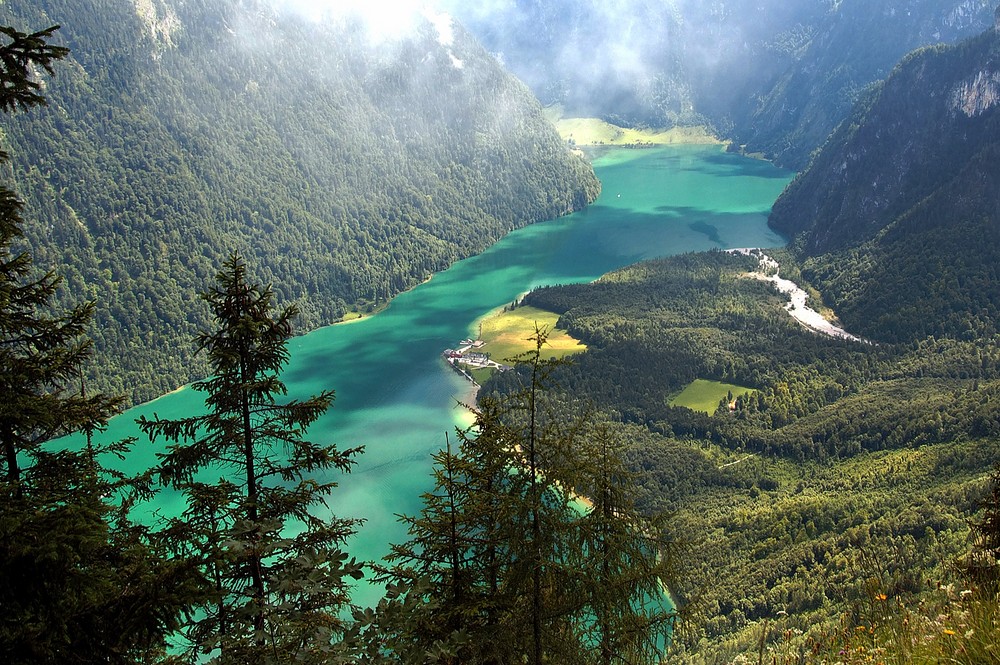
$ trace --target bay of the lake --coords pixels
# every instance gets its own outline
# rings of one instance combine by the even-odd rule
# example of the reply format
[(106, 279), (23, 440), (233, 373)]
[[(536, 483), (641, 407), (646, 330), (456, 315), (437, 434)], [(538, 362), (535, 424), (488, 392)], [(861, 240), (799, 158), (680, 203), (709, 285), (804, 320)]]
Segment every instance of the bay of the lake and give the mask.
[[(469, 420), (459, 402), (471, 400), (470, 385), (448, 368), (440, 353), (471, 334), (472, 322), (485, 313), (510, 302), (531, 288), (549, 284), (591, 281), (610, 270), (649, 258), (699, 250), (782, 246), (786, 240), (766, 226), (768, 211), (793, 174), (767, 163), (724, 152), (720, 146), (680, 146), (644, 149), (606, 149), (594, 156), (594, 168), (604, 187), (600, 198), (586, 210), (513, 232), (480, 255), (462, 261), (423, 284), (395, 298), (386, 310), (356, 322), (327, 327), (290, 340), (291, 357), (283, 376), (291, 397), (301, 398), (332, 387), (337, 393), (333, 408), (307, 432), (310, 440), (366, 449), (352, 473), (338, 478), (340, 485), (331, 498), (332, 513), (367, 520), (347, 548), (360, 560), (378, 560), (389, 551), (389, 543), (406, 541), (407, 535), (396, 514), (416, 514), (421, 508), (420, 494), (431, 489), (431, 454), (445, 446), (445, 433)], [(132, 409), (113, 420), (105, 436), (116, 439), (139, 434), (133, 421), (140, 415), (176, 418), (202, 411), (203, 394), (186, 388)], [(154, 464), (156, 448), (141, 438), (126, 463), (134, 470)], [(180, 512), (179, 497), (163, 491), (155, 507), (162, 512)], [(380, 590), (361, 584), (354, 595), (359, 604), (375, 604)]]

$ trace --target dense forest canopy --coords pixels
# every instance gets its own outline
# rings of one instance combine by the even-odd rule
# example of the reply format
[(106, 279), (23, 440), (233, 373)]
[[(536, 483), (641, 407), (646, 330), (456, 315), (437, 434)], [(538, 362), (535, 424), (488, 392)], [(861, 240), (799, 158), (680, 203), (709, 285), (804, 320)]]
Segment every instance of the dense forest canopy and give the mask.
[(265, 281), (275, 283), (282, 299), (299, 303), (305, 328), (336, 321), (349, 308), (370, 309), (460, 258), (484, 248), (511, 229), (584, 207), (600, 187), (588, 166), (564, 147), (526, 88), (508, 74), (457, 25), (419, 15), (409, 32), (376, 41), (350, 18), (322, 23), (254, 1), (47, 0), (0, 5), (0, 23), (22, 26), (63, 25), (54, 38), (72, 52), (43, 83), (49, 106), (6, 122), (4, 148), (12, 155), (5, 176), (25, 201), (26, 237), (36, 261), (66, 276), (65, 298), (84, 296), (99, 301), (92, 331), (102, 382), (139, 400), (161, 394), (206, 371), (185, 342), (207, 323), (207, 311), (195, 298), (229, 251), (240, 250)]
[[(560, 313), (560, 324), (589, 347), (557, 375), (545, 399), (567, 412), (583, 401), (633, 441), (626, 458), (644, 481), (639, 500), (651, 510), (673, 510), (672, 536), (697, 548), (675, 596), (704, 616), (676, 647), (679, 660), (697, 664), (743, 658), (777, 662), (898, 658), (900, 663), (951, 657), (960, 662), (981, 662), (997, 643), (996, 586), (981, 571), (995, 571), (995, 559), (981, 549), (992, 531), (1000, 418), (1000, 362), (996, 284), (1000, 230), (997, 170), (998, 31), (991, 29), (962, 43), (921, 49), (904, 58), (885, 82), (873, 87), (776, 203), (769, 223), (794, 238), (789, 249), (772, 251), (785, 275), (805, 286), (834, 309), (848, 329), (877, 341), (871, 344), (822, 337), (801, 327), (783, 310), (784, 298), (746, 274), (759, 268), (751, 257), (720, 253), (691, 255), (649, 262), (611, 273), (594, 284), (547, 288), (529, 294), (524, 302)], [(695, 383), (732, 387), (708, 414), (674, 405), (679, 392)], [(487, 388), (504, 394), (511, 378), (498, 375)]]
[[(1000, 230), (997, 172), (1000, 11), (996, 27), (956, 45), (922, 48), (903, 59), (885, 82), (872, 87), (774, 206), (770, 224), (794, 238), (788, 250), (770, 250), (788, 276), (831, 305), (848, 329), (876, 341), (869, 344), (820, 336), (799, 326), (783, 309), (785, 298), (746, 274), (759, 268), (752, 257), (711, 252), (648, 262), (611, 273), (593, 284), (545, 288), (527, 295), (524, 303), (558, 312), (564, 328), (589, 346), (573, 365), (556, 373), (544, 399), (565, 414), (586, 403), (632, 442), (627, 457), (644, 481), (640, 499), (651, 510), (673, 510), (672, 534), (697, 548), (675, 597), (705, 613), (679, 644), (677, 654), (684, 662), (796, 662), (887, 658), (982, 662), (998, 642), (996, 591), (994, 557), (983, 549), (992, 536), (1000, 414), (1000, 361), (996, 286)], [(730, 387), (706, 413), (675, 405), (678, 393), (695, 383)], [(486, 389), (504, 395), (514, 378), (498, 374)]]
[[(899, 639), (891, 627), (896, 607), (939, 607), (932, 580), (954, 579), (956, 566), (968, 553), (969, 522), (973, 520), (1000, 449), (1000, 354), (996, 335), (974, 340), (928, 339), (912, 344), (874, 345), (823, 336), (803, 328), (783, 309), (784, 299), (764, 282), (746, 276), (758, 266), (752, 258), (715, 251), (646, 262), (611, 273), (593, 284), (544, 288), (527, 295), (524, 302), (561, 313), (559, 325), (586, 343), (589, 349), (553, 374), (542, 402), (554, 413), (573, 414), (583, 405), (626, 441), (625, 458), (640, 480), (637, 501), (646, 510), (672, 513), (667, 531), (674, 542), (687, 543), (683, 575), (671, 592), (697, 617), (675, 647), (679, 663), (731, 662), (739, 656), (784, 662), (815, 662), (851, 646), (840, 630), (864, 626), (869, 647), (877, 639), (867, 629), (880, 626), (879, 640)], [(674, 395), (697, 379), (750, 389), (737, 396), (723, 390), (711, 414), (672, 405)], [(486, 394), (505, 394), (517, 381), (507, 372), (485, 385)], [(791, 254), (781, 252), (782, 274), (802, 279)], [(890, 606), (871, 605), (877, 595), (890, 600)]]
[[(655, 65), (676, 56), (674, 35), (718, 38), (733, 49), (710, 66), (669, 70), (679, 77), (657, 79), (660, 106), (644, 107), (628, 79), (611, 87), (623, 114), (668, 109), (671, 121), (713, 120), (736, 136), (760, 119), (748, 142), (795, 163), (857, 95), (862, 100), (775, 206), (772, 224), (795, 237), (789, 250), (770, 250), (785, 274), (832, 304), (848, 329), (875, 340), (868, 343), (817, 335), (789, 317), (782, 295), (748, 273), (760, 267), (752, 256), (715, 252), (651, 261), (611, 273), (595, 283), (540, 289), (523, 302), (549, 311), (588, 348), (569, 365), (542, 362), (543, 331), (525, 363), (485, 384), (472, 429), (435, 457), (435, 485), (379, 575), (392, 586), (383, 602), (348, 619), (344, 580), (362, 573), (340, 546), (358, 523), (319, 520), (309, 508), (335, 487), (302, 474), (329, 467), (348, 470), (356, 453), (303, 442), (304, 430), (329, 406), (333, 392), (286, 403), (280, 377), (291, 314), (300, 309), (308, 325), (327, 323), (351, 307), (368, 309), (522, 224), (585, 206), (599, 188), (588, 166), (559, 141), (525, 88), (446, 16), (421, 14), (410, 33), (373, 36), (351, 18), (322, 23), (251, 0), (49, 0), (26, 6), (0, 5), (0, 23), (63, 25), (54, 59), (34, 54), (31, 84), (52, 104), (5, 119), (3, 168), (12, 189), (1, 188), (3, 289), (0, 311), (5, 356), (0, 378), (12, 398), (0, 412), (4, 602), (17, 610), (0, 627), (22, 662), (64, 662), (66, 654), (125, 662), (163, 659), (167, 637), (186, 621), (195, 645), (224, 660), (347, 662), (361, 653), (372, 662), (496, 662), (498, 652), (524, 662), (656, 660), (674, 613), (634, 611), (665, 584), (689, 621), (670, 638), (680, 662), (792, 662), (876, 659), (983, 662), (995, 658), (998, 630), (1000, 363), (997, 317), (999, 36), (992, 30), (954, 46), (929, 46), (906, 57), (883, 84), (867, 86), (899, 47), (963, 35), (990, 14), (986, 2), (892, 4), (848, 1), (753, 7), (782, 30), (777, 38), (739, 27), (750, 5), (704, 4), (707, 22), (686, 28), (694, 3), (654, 5), (663, 41), (650, 51)], [(174, 442), (157, 466), (131, 477), (101, 467), (102, 454), (128, 454), (130, 442), (95, 445), (92, 438), (121, 400), (81, 379), (92, 350), (102, 368), (94, 384), (148, 396), (204, 370), (184, 349), (198, 328), (215, 376), (196, 385), (209, 394), (205, 417), (143, 422), (148, 434)], [(128, 508), (154, 495), (153, 478), (185, 491), (186, 514), (154, 527), (132, 523)], [(716, 388), (717, 401), (704, 410), (679, 406), (678, 394), (695, 384)], [(235, 461), (240, 479), (201, 484), (198, 469)], [(67, 430), (89, 435), (80, 450), (49, 450), (44, 440)], [(606, 15), (588, 5), (574, 29), (593, 42), (588, 20)], [(289, 467), (272, 456), (274, 443), (289, 445)], [(589, 511), (574, 507), (573, 490), (595, 499)], [(220, 263), (219, 288), (197, 297)], [(725, 66), (760, 56), (761, 70)], [(311, 527), (290, 539), (286, 519)], [(296, 303), (271, 318), (272, 299)], [(226, 307), (250, 295), (251, 313)], [(642, 36), (646, 26), (631, 19), (626, 34)], [(274, 288), (243, 281), (250, 270)], [(730, 95), (700, 97), (717, 85)]]

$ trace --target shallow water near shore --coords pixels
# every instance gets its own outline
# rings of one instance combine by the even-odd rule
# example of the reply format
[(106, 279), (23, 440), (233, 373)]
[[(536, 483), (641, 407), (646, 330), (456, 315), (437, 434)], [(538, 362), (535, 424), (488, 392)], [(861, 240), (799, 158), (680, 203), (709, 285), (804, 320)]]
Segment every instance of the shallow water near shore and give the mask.
[[(366, 449), (352, 473), (335, 478), (341, 484), (329, 501), (333, 514), (367, 520), (347, 548), (358, 560), (378, 560), (389, 551), (389, 543), (406, 541), (407, 533), (397, 520), (397, 513), (415, 514), (422, 508), (420, 494), (431, 489), (431, 454), (445, 446), (445, 434), (469, 419), (459, 402), (470, 400), (470, 384), (448, 368), (440, 353), (471, 333), (470, 326), (482, 314), (511, 301), (533, 287), (550, 284), (591, 281), (610, 270), (648, 258), (699, 250), (782, 246), (785, 240), (765, 225), (769, 209), (793, 174), (766, 163), (726, 153), (718, 146), (673, 146), (641, 150), (609, 149), (595, 157), (594, 167), (604, 186), (601, 197), (585, 211), (515, 231), (482, 254), (459, 263), (392, 301), (387, 310), (348, 325), (330, 326), (289, 341), (291, 359), (283, 375), (291, 398), (302, 398), (329, 388), (336, 389), (336, 400), (330, 411), (308, 431), (310, 440)], [(140, 436), (134, 452), (125, 463), (133, 470), (145, 469), (154, 462), (156, 448), (142, 438), (133, 422), (140, 415), (175, 418), (203, 411), (203, 394), (186, 388), (131, 410), (113, 420), (106, 437)], [(382, 591), (363, 583), (355, 589), (356, 602), (374, 605)], [(164, 492), (155, 508), (167, 514), (180, 511), (178, 497)]]

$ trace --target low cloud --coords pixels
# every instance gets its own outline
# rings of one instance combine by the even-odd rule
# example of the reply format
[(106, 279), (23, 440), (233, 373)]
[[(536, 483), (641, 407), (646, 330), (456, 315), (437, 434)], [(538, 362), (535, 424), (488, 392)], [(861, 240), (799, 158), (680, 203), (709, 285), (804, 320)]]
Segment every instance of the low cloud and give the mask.
[(370, 39), (375, 42), (398, 40), (411, 35), (421, 20), (426, 17), (431, 10), (427, 0), (270, 0), (271, 5), (278, 11), (292, 12), (307, 19), (319, 22), (324, 21), (355, 21), (364, 26)]

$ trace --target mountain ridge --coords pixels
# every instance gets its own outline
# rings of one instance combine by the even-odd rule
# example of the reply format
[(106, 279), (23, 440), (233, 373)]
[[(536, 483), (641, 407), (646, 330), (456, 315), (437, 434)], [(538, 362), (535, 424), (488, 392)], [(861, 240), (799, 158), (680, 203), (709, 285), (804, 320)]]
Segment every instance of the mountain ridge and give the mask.
[(808, 168), (793, 181), (772, 208), (771, 226), (789, 235), (804, 264), (804, 275), (815, 284), (849, 327), (884, 341), (908, 341), (930, 335), (951, 335), (965, 338), (996, 334), (1000, 317), (1000, 303), (989, 286), (997, 277), (996, 264), (1000, 256), (1000, 178), (994, 165), (1000, 153), (1000, 93), (995, 73), (1000, 70), (1000, 35), (995, 28), (958, 45), (926, 47), (907, 56), (882, 85), (878, 85), (831, 136)]
[(370, 309), (517, 227), (584, 207), (600, 189), (590, 167), (571, 153), (545, 118), (537, 101), (459, 26), (451, 24), (449, 36), (426, 17), (417, 17), (413, 32), (376, 43), (354, 18), (318, 23), (254, 0), (144, 0), (47, 0), (28, 6), (2, 5), (0, 22), (21, 26), (63, 25), (56, 38), (72, 51), (45, 86), (48, 107), (9, 119), (4, 143), (12, 158), (5, 176), (26, 203), (27, 241), (37, 265), (51, 267), (66, 276), (65, 302), (87, 297), (100, 305), (91, 331), (102, 372), (92, 380), (143, 401), (203, 374), (205, 367), (193, 354), (192, 336), (209, 321), (195, 294), (205, 289), (228, 251), (240, 250), (263, 281), (274, 283), (279, 300), (300, 304), (302, 330), (335, 321), (350, 307)]
[(853, 0), (788, 3), (780, 0), (753, 3), (629, 0), (613, 3), (524, 2), (511, 5), (509, 14), (453, 2), (448, 5), (492, 51), (501, 53), (508, 66), (526, 81), (544, 103), (562, 102), (573, 115), (595, 115), (619, 125), (660, 127), (708, 124), (719, 134), (783, 166), (800, 170), (869, 86), (885, 77), (902, 56), (915, 48), (940, 42), (954, 43), (982, 31), (992, 23), (992, 0), (908, 0)]

